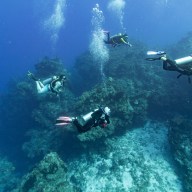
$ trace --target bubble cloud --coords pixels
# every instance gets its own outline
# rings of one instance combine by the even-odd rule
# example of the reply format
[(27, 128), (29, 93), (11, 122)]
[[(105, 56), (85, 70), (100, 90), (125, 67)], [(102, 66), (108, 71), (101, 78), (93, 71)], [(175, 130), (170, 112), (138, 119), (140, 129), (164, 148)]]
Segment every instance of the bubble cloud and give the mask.
[(93, 28), (91, 41), (90, 45), (90, 49), (91, 55), (92, 55), (95, 62), (96, 63), (100, 66), (100, 70), (102, 78), (104, 79), (105, 75), (103, 71), (104, 64), (108, 61), (109, 57), (108, 49), (104, 43), (104, 40), (105, 36), (102, 29), (102, 24), (104, 21), (104, 16), (102, 11), (100, 10), (99, 5), (100, 4), (96, 4), (96, 5), (92, 10), (92, 20), (91, 20)]

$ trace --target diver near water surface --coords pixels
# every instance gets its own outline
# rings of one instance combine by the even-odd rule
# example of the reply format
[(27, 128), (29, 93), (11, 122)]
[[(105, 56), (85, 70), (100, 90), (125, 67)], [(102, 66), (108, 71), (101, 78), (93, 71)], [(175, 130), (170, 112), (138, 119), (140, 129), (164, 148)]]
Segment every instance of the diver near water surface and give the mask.
[(47, 79), (43, 81), (38, 80), (31, 72), (27, 72), (29, 73), (27, 74), (29, 78), (30, 78), (36, 82), (37, 90), (39, 94), (44, 93), (51, 92), (57, 95), (61, 92), (63, 87), (64, 87), (64, 82), (65, 84), (66, 79), (65, 75), (54, 76)]
[(179, 78), (183, 75), (189, 76), (188, 77), (188, 82), (191, 83), (191, 81), (190, 77), (192, 74), (192, 55), (181, 58), (174, 60), (168, 59), (165, 52), (163, 51), (149, 51), (148, 50), (147, 55), (151, 57), (145, 59), (149, 61), (162, 60), (163, 62), (163, 68), (164, 70), (173, 71), (179, 72), (179, 75), (176, 77)]
[(107, 107), (100, 107), (89, 113), (87, 114), (82, 116), (76, 117), (69, 117), (63, 116), (59, 117), (56, 121), (56, 125), (61, 126), (69, 124), (71, 124), (75, 125), (79, 133), (83, 133), (89, 131), (91, 128), (99, 126), (102, 128), (105, 128), (110, 122), (109, 117), (110, 113), (110, 109)]
[(130, 47), (132, 47), (132, 46), (128, 41), (128, 36), (125, 32), (125, 34), (118, 33), (120, 34), (115, 35), (110, 37), (110, 32), (106, 31), (103, 32), (107, 35), (107, 39), (103, 41), (107, 44), (109, 44), (113, 46), (114, 47), (122, 45), (126, 45)]

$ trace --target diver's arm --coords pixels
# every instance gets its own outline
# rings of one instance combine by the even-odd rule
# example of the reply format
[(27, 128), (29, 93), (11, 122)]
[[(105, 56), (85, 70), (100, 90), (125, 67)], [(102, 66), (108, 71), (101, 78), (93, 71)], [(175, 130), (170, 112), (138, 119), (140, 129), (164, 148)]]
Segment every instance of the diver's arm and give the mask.
[(128, 44), (128, 42), (126, 42), (122, 37), (121, 40), (124, 44)]
[(131, 44), (123, 39), (124, 38), (119, 39), (125, 44), (129, 46), (130, 47), (132, 47), (132, 44)]
[(178, 69), (178, 68), (175, 61), (173, 60), (168, 59), (164, 56), (159, 58), (162, 60), (163, 60), (163, 69), (166, 70), (173, 71), (177, 71)]
[(103, 41), (107, 44), (111, 43), (110, 42), (110, 32), (108, 31), (104, 31), (104, 32), (107, 36), (106, 40)]
[(127, 44), (129, 47), (132, 47), (132, 43), (131, 45), (128, 41)]
[(105, 119), (107, 122), (107, 124), (110, 124), (109, 116), (107, 115), (105, 115)]

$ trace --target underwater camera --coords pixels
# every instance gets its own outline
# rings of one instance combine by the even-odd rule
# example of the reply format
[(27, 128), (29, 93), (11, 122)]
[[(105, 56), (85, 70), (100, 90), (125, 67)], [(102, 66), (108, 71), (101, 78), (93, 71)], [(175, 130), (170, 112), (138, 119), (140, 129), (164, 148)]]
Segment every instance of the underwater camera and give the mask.
[(161, 56), (166, 54), (165, 51), (148, 51), (147, 54), (149, 56), (157, 56), (155, 55)]
[(160, 60), (161, 56), (165, 55), (167, 53), (164, 51), (147, 51), (147, 54), (149, 57), (145, 59), (149, 61)]

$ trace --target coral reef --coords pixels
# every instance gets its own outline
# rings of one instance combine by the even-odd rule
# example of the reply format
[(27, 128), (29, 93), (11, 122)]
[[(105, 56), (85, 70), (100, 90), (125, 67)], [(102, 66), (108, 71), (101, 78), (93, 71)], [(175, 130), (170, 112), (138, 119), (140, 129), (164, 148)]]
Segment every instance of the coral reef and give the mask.
[(66, 76), (66, 70), (64, 70), (63, 66), (63, 62), (58, 58), (51, 59), (47, 57), (45, 57), (45, 58), (35, 65), (35, 69), (36, 71), (35, 76), (36, 74), (38, 78), (46, 78), (48, 77), (57, 74), (55, 75), (65, 74)]
[(90, 131), (86, 135), (87, 139), (90, 139), (91, 135), (94, 134), (93, 138), (95, 139), (96, 133), (95, 129), (100, 129), (100, 135), (98, 130), (97, 133), (97, 137), (104, 135), (108, 135), (114, 133), (115, 128), (117, 133), (121, 130), (137, 124), (142, 124), (146, 121), (147, 105), (147, 98), (149, 97), (149, 93), (143, 90), (137, 85), (132, 81), (128, 79), (124, 79), (114, 80), (113, 78), (109, 78), (104, 84), (99, 84), (92, 89), (91, 91), (85, 92), (81, 96), (76, 103), (75, 107), (75, 111), (82, 115), (86, 111), (90, 111), (95, 109), (95, 107), (101, 105), (110, 107), (112, 112), (111, 116), (111, 124), (107, 127), (105, 131), (99, 128), (95, 128)]
[[(170, 95), (170, 100), (166, 101), (167, 107), (171, 109), (172, 113), (169, 117), (169, 127), (170, 125), (169, 134), (169, 141), (171, 145), (175, 160), (179, 164), (180, 168), (180, 175), (182, 176), (184, 188), (184, 191), (188, 192), (192, 190), (192, 166), (191, 161), (192, 155), (191, 157), (192, 139), (192, 128), (191, 123), (192, 111), (191, 104), (192, 106), (191, 91), (191, 85), (187, 83), (187, 80), (182, 80), (182, 78), (178, 84), (177, 82), (177, 87), (173, 83), (173, 87), (171, 87), (171, 93), (166, 95)], [(170, 47), (168, 51), (173, 58), (178, 58), (186, 56), (191, 54), (192, 40), (192, 33), (188, 33), (185, 37), (178, 42), (174, 47)]]
[(112, 114), (112, 123), (106, 131), (95, 129), (90, 131), (82, 136), (78, 137), (82, 140), (90, 140), (115, 133), (119, 133), (130, 127), (141, 125), (146, 121), (149, 105), (150, 104), (152, 105), (165, 96), (166, 94), (165, 86), (163, 86), (163, 81), (160, 77), (159, 67), (155, 68), (151, 63), (146, 63), (144, 59), (147, 48), (142, 44), (138, 42), (134, 42), (133, 48), (122, 47), (118, 47), (118, 49), (110, 48), (110, 60), (104, 65), (104, 70), (106, 78), (104, 82), (100, 82), (94, 75), (98, 76), (98, 70), (94, 69), (99, 67), (92, 61), (90, 56), (88, 53), (79, 58), (76, 63), (76, 69), (83, 78), (84, 82), (88, 82), (92, 85), (96, 85), (91, 89), (83, 92), (75, 105), (75, 111), (79, 114), (85, 113), (95, 109), (98, 105), (105, 105), (111, 108)]
[(175, 116), (170, 122), (169, 136), (169, 140), (171, 144), (175, 159), (178, 163), (179, 164), (181, 169), (180, 170), (181, 175), (183, 178), (184, 187), (184, 191), (188, 192), (192, 191), (192, 161), (191, 163), (192, 155), (192, 121), (188, 119), (186, 119), (182, 116)]
[(80, 56), (76, 59), (75, 65), (75, 69), (82, 79), (82, 81), (81, 92), (85, 90), (88, 90), (92, 88), (92, 86), (93, 86), (99, 82), (101, 82), (101, 77), (100, 70), (97, 64), (98, 63), (95, 63), (90, 53), (88, 52), (86, 52)]
[[(75, 65), (76, 71), (82, 78), (81, 82), (74, 72), (73, 77), (81, 95), (75, 96), (67, 85), (59, 98), (52, 94), (38, 95), (34, 82), (25, 78), (11, 84), (9, 92), (1, 98), (0, 111), (1, 118), (0, 122), (2, 139), (1, 143), (13, 157), (17, 157), (16, 161), (25, 161), (17, 152), (22, 149), (25, 153), (27, 161), (30, 157), (36, 161), (45, 156), (45, 158), (33, 171), (24, 177), (22, 183), (17, 190), (24, 191), (31, 191), (38, 189), (42, 191), (53, 191), (56, 187), (69, 186), (68, 178), (83, 191), (111, 191), (128, 191), (132, 192), (141, 191), (172, 191), (176, 192), (182, 191), (181, 183), (177, 175), (177, 171), (169, 149), (167, 134), (167, 128), (164, 124), (152, 123), (145, 124), (149, 118), (161, 120), (169, 120), (177, 114), (181, 114), (183, 118), (177, 118), (171, 121), (169, 133), (169, 140), (176, 160), (182, 169), (184, 184), (184, 190), (191, 191), (191, 165), (190, 161), (191, 145), (191, 123), (190, 119), (192, 114), (191, 107), (192, 102), (188, 84), (181, 80), (177, 81), (174, 75), (170, 77), (170, 73), (162, 70), (162, 63), (156, 62), (148, 62), (144, 60), (147, 49), (142, 43), (132, 41), (134, 47), (130, 48), (125, 47), (109, 48), (110, 59), (104, 66), (105, 79), (102, 83), (99, 66), (93, 60), (88, 52), (78, 58)], [(98, 127), (92, 129), (86, 133), (78, 134), (73, 125), (62, 128), (56, 128), (54, 124), (57, 117), (61, 115), (72, 116), (77, 116), (85, 114), (100, 106), (108, 106), (111, 110), (111, 122), (105, 129)], [(35, 77), (43, 79), (56, 74), (66, 74), (69, 80), (70, 75), (64, 68), (62, 62), (58, 59), (45, 58), (35, 66)], [(184, 53), (186, 42), (190, 45), (191, 34), (178, 45), (178, 51), (175, 47), (169, 50), (170, 53)], [(49, 153), (55, 150), (65, 161), (70, 171), (67, 172), (63, 163), (56, 153)], [(72, 185), (69, 191), (73, 191)]]
[[(154, 65), (151, 64), (153, 63), (147, 63), (144, 59), (146, 55), (145, 55), (147, 51), (147, 47), (145, 46), (140, 42), (135, 41), (133, 44), (134, 46), (131, 48), (126, 47), (110, 48), (109, 53), (109, 61), (105, 64), (104, 68), (104, 72), (107, 77), (111, 77), (116, 79), (127, 78), (131, 79), (134, 81), (140, 81), (143, 83), (154, 84), (156, 80), (158, 77), (158, 81), (162, 79), (155, 75), (155, 69)], [(78, 58), (76, 62), (75, 67), (77, 71), (83, 79), (83, 83), (82, 88), (87, 87), (87, 83), (89, 86), (89, 90), (94, 85), (101, 82), (102, 79), (99, 67), (93, 60), (89, 52), (87, 52)], [(158, 73), (161, 73), (162, 70), (158, 70)]]
[(4, 157), (1, 154), (0, 159), (0, 169), (1, 173), (0, 180), (0, 191), (6, 192), (10, 191), (14, 188), (16, 187), (18, 181), (18, 177), (17, 179), (15, 172), (15, 168), (13, 164)]
[[(10, 87), (8, 94), (5, 94), (1, 101), (1, 108), (0, 113), (2, 120), (2, 127), (6, 127), (6, 129), (1, 129), (1, 133), (5, 136), (3, 141), (3, 145), (11, 148), (8, 150), (14, 156), (20, 157), (22, 152), (21, 150), (22, 148), (26, 152), (28, 157), (34, 157), (40, 155), (45, 155), (48, 151), (53, 150), (58, 146), (53, 142), (56, 138), (53, 137), (57, 135), (56, 133), (54, 124), (57, 117), (63, 112), (68, 113), (69, 109), (72, 110), (73, 107), (74, 97), (67, 84), (63, 91), (58, 97), (52, 93), (48, 93), (43, 95), (37, 93), (35, 82), (30, 79), (25, 78), (17, 82), (13, 82)], [(64, 73), (69, 80), (69, 74), (64, 68), (62, 62), (57, 59), (50, 59), (46, 58), (42, 61), (35, 65), (35, 69), (36, 69), (34, 73), (35, 77), (42, 79), (42, 80), (54, 75), (62, 74)]]
[(52, 153), (47, 154), (44, 158), (31, 172), (24, 176), (20, 185), (17, 189), (16, 189), (11, 192), (27, 192), (34, 191), (51, 192), (55, 191), (60, 192), (65, 192), (63, 191), (69, 192), (73, 192), (77, 191), (66, 177), (67, 171), (66, 165), (64, 163), (59, 157), (56, 153), (52, 152)]
[(191, 55), (192, 45), (192, 32), (189, 32), (188, 34), (179, 41), (173, 46), (170, 47), (167, 51), (167, 53), (171, 55), (175, 59), (190, 55)]

